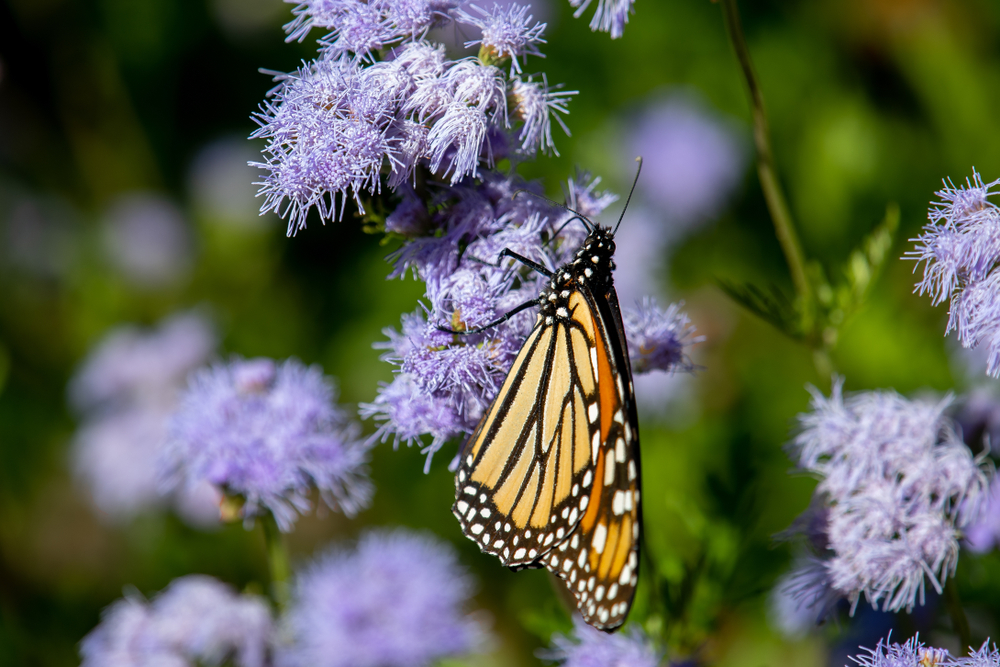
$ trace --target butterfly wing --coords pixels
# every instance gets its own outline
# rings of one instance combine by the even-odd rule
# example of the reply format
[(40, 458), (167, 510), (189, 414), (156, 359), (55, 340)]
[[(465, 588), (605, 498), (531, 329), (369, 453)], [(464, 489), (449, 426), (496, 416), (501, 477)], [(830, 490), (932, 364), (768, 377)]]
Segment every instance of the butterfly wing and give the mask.
[(517, 569), (542, 566), (542, 558), (574, 530), (589, 503), (589, 486), (593, 480), (593, 423), (588, 420), (587, 406), (593, 404), (595, 387), (589, 364), (589, 347), (580, 329), (562, 321), (549, 326), (540, 322), (525, 341), (498, 395), (463, 450), (456, 478), (456, 500), (453, 510), (467, 536), (476, 541), (484, 552), (497, 556), (505, 565)]
[(609, 284), (607, 293), (595, 295), (582, 291), (590, 308), (572, 308), (572, 316), (588, 333), (593, 331), (591, 362), (597, 386), (598, 414), (596, 440), (599, 444), (593, 468), (594, 482), (588, 507), (568, 545), (559, 576), (565, 579), (585, 620), (596, 628), (611, 631), (623, 624), (631, 606), (638, 578), (641, 531), (640, 471), (637, 418), (633, 385), (621, 317), (614, 289)]
[(540, 318), (518, 355), (496, 399), (464, 448), (456, 478), (456, 500), (453, 510), (469, 538), (513, 569), (544, 566), (567, 582), (587, 623), (609, 631), (623, 624), (633, 597), (638, 569), (638, 547), (640, 539), (638, 433), (631, 377), (617, 300), (609, 282), (607, 294), (592, 294), (586, 284), (574, 289), (567, 299), (569, 316), (549, 323)]

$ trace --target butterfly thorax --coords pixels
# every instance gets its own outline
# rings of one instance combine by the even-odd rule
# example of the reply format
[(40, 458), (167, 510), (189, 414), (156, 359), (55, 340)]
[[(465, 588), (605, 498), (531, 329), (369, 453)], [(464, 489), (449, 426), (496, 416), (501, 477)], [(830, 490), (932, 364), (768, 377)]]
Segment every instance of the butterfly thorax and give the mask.
[(550, 324), (557, 320), (570, 318), (569, 298), (573, 291), (586, 287), (592, 292), (603, 294), (612, 286), (612, 272), (615, 267), (613, 257), (615, 246), (611, 229), (597, 226), (588, 236), (572, 260), (563, 265), (554, 273), (547, 286), (541, 293), (538, 300), (541, 306), (538, 317), (539, 322)]

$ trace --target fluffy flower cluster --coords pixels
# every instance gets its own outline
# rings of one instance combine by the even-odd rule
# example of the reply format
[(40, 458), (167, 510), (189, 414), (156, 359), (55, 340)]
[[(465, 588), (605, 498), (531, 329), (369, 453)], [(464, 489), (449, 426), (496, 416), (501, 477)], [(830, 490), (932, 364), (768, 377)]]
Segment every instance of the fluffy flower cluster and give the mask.
[[(157, 490), (155, 460), (158, 449), (166, 439), (167, 422), (187, 374), (208, 360), (216, 348), (216, 335), (205, 317), (196, 313), (182, 313), (166, 319), (157, 328), (146, 331), (130, 326), (118, 327), (105, 336), (88, 356), (70, 382), (68, 390), (69, 402), (82, 417), (82, 423), (74, 438), (72, 454), (74, 471), (86, 486), (101, 517), (114, 521), (124, 521), (167, 500)], [(183, 517), (196, 525), (211, 522), (218, 514), (210, 488), (196, 487), (175, 495), (173, 501)]]
[(919, 635), (916, 635), (902, 644), (891, 642), (891, 636), (879, 641), (874, 649), (864, 648), (865, 654), (851, 657), (851, 660), (861, 667), (1000, 667), (1000, 655), (995, 644), (991, 648), (988, 640), (984, 642), (978, 651), (971, 651), (967, 657), (953, 658), (947, 650), (924, 645), (919, 639)]
[[(432, 437), (425, 449), (428, 467), (432, 456), (448, 439), (473, 430), (498, 390), (535, 319), (533, 311), (523, 311), (477, 334), (455, 335), (440, 329), (460, 331), (480, 328), (535, 300), (547, 279), (510, 258), (498, 266), (493, 264), (505, 247), (551, 270), (569, 260), (585, 238), (586, 228), (566, 210), (532, 195), (534, 187), (515, 178), (484, 171), (480, 182), (447, 188), (431, 205), (433, 216), (418, 199), (405, 200), (388, 219), (387, 228), (411, 236), (394, 257), (396, 278), (411, 273), (426, 284), (426, 305), (420, 311), (403, 316), (401, 331), (385, 330), (390, 341), (375, 345), (387, 350), (383, 359), (397, 365), (399, 372), (393, 382), (382, 387), (375, 401), (361, 406), (363, 416), (381, 421), (378, 436), (412, 444), (426, 433)], [(644, 370), (690, 368), (683, 347), (695, 342), (685, 316), (674, 306), (662, 312), (649, 302), (636, 314), (625, 314), (637, 338), (629, 340), (634, 362)], [(590, 217), (598, 215), (615, 197), (595, 189), (598, 182), (583, 174), (568, 184), (568, 206)], [(530, 192), (514, 197), (515, 192), (525, 189)]]
[(292, 359), (278, 365), (268, 359), (243, 360), (238, 358), (227, 364), (218, 364), (194, 374), (170, 424), (170, 437), (158, 462), (164, 489), (191, 487), (207, 481), (226, 494), (243, 500), (243, 516), (247, 522), (263, 511), (271, 512), (282, 530), (290, 530), (299, 512), (310, 509), (309, 493), (315, 487), (327, 505), (352, 515), (368, 504), (373, 490), (367, 475), (369, 445), (358, 439), (361, 428), (334, 404), (335, 389), (318, 367), (307, 367)]
[(309, 568), (299, 574), (286, 622), (290, 633), (289, 644), (279, 647), (276, 663), (282, 667), (417, 667), (479, 649), (487, 635), (481, 620), (465, 612), (473, 590), (472, 580), (449, 546), (429, 536), (402, 530), (368, 532), (361, 537), (356, 549), (334, 548), (317, 559)]
[(694, 335), (695, 329), (687, 315), (680, 310), (684, 303), (671, 304), (664, 310), (659, 308), (652, 298), (646, 296), (636, 309), (626, 310), (623, 317), (626, 334), (628, 340), (633, 373), (644, 373), (657, 369), (672, 372), (693, 370), (695, 366), (686, 355), (686, 349), (692, 345), (704, 341), (706, 337)]
[(917, 292), (931, 295), (934, 305), (950, 300), (949, 318), (946, 333), (954, 330), (963, 346), (969, 348), (985, 345), (989, 347), (988, 374), (1000, 378), (1000, 270), (995, 270), (1000, 259), (1000, 209), (989, 200), (1000, 180), (984, 183), (979, 174), (973, 171), (973, 179), (963, 187), (956, 187), (949, 181), (936, 194), (941, 200), (932, 204), (928, 214), (930, 222), (916, 241), (916, 249), (907, 253), (908, 257), (924, 263), (923, 279), (915, 285)]
[(612, 634), (602, 632), (586, 624), (580, 616), (575, 616), (573, 636), (554, 635), (551, 648), (541, 653), (541, 657), (560, 663), (565, 667), (656, 667), (660, 665), (661, 655), (638, 627), (633, 626), (631, 631)]
[(799, 417), (802, 429), (789, 450), (798, 467), (820, 478), (813, 506), (800, 521), (797, 531), (810, 537), (817, 554), (787, 579), (783, 586), (799, 600), (801, 607), (822, 615), (824, 603), (846, 596), (854, 607), (863, 593), (872, 605), (894, 612), (924, 602), (925, 578), (940, 594), (944, 580), (954, 572), (958, 558), (960, 532), (978, 516), (988, 480), (944, 413), (952, 399), (936, 402), (910, 401), (890, 391), (866, 392), (844, 398), (840, 379), (828, 399), (813, 391), (812, 412)]
[[(598, 0), (596, 9), (590, 24), (590, 28), (595, 31), (608, 32), (613, 39), (621, 37), (629, 16), (633, 10), (634, 0)], [(572, 7), (576, 8), (574, 17), (579, 18), (588, 8), (593, 0), (569, 0)]]
[[(287, 218), (289, 235), (304, 227), (310, 210), (315, 208), (323, 220), (340, 218), (349, 195), (363, 212), (362, 194), (380, 192), (382, 174), (388, 174), (388, 184), (393, 190), (412, 180), (419, 165), (436, 176), (455, 184), (508, 154), (506, 134), (512, 118), (522, 123), (517, 139), (522, 151), (552, 150), (551, 117), (566, 113), (567, 92), (549, 88), (545, 80), (507, 76), (497, 66), (508, 58), (519, 73), (518, 56), (536, 55), (545, 24), (533, 24), (525, 9), (514, 5), (506, 9), (497, 6), (478, 17), (454, 10), (458, 3), (453, 0), (312, 0), (296, 7), (296, 19), (286, 26), (290, 39), (303, 39), (314, 26), (331, 31), (321, 39), (322, 55), (293, 73), (276, 75), (277, 84), (254, 118), (260, 126), (251, 137), (266, 139), (265, 161), (252, 164), (266, 171), (258, 193), (266, 197), (261, 212), (272, 210)], [(428, 28), (454, 19), (484, 28), (479, 58), (448, 60), (443, 46), (423, 40)]]
[(148, 602), (137, 595), (126, 597), (105, 610), (100, 624), (80, 644), (83, 667), (142, 667), (148, 665), (214, 665), (232, 664), (238, 667), (266, 667), (273, 623), (267, 605), (262, 599), (238, 594), (224, 584), (208, 576), (191, 575), (176, 580), (152, 601)]

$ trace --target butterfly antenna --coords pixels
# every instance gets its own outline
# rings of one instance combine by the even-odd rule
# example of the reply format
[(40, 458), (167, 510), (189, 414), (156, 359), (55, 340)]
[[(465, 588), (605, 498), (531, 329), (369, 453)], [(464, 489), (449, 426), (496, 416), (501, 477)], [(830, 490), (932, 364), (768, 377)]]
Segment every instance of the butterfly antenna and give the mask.
[(642, 166), (642, 157), (640, 156), (635, 159), (638, 164), (637, 169), (633, 183), (627, 199), (624, 206), (618, 222), (612, 232), (612, 236), (615, 234), (623, 219), (638, 181)]
[[(584, 225), (588, 232), (592, 232), (594, 227), (593, 223), (579, 212), (567, 206), (542, 195), (540, 195), (525, 189), (517, 189), (512, 196), (512, 199), (522, 193), (547, 202), (557, 207), (561, 208), (574, 214)], [(567, 223), (572, 221), (575, 218), (571, 218)]]

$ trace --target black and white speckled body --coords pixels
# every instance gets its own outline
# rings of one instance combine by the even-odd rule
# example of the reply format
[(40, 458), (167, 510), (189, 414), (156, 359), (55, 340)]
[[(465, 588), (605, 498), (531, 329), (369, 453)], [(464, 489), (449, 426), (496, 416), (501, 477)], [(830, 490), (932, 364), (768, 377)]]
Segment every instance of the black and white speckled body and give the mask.
[(573, 289), (586, 285), (594, 294), (607, 294), (613, 285), (612, 272), (615, 268), (613, 257), (615, 246), (611, 230), (597, 225), (589, 235), (572, 260), (558, 269), (551, 278), (548, 285), (540, 294), (538, 300), (540, 307), (537, 320), (550, 325), (559, 319), (569, 319), (568, 301)]

